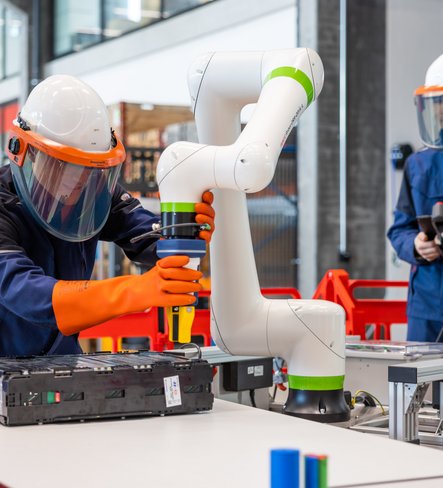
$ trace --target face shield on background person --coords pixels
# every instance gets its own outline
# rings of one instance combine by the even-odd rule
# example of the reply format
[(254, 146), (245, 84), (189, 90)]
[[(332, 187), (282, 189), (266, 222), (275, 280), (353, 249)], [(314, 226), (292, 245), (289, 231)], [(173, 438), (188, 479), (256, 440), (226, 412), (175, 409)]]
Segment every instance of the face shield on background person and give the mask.
[(110, 211), (112, 195), (116, 185), (121, 165), (125, 158), (125, 151), (120, 141), (111, 133), (112, 146), (110, 150), (105, 152), (89, 152), (56, 143), (30, 130), (19, 116), (18, 121), (19, 125), (14, 125), (10, 137), (7, 152), (10, 159), (12, 172), (19, 196), (36, 220), (50, 233), (61, 239), (74, 242), (84, 241), (96, 235), (105, 224)]
[(417, 113), (417, 117), (421, 139), (426, 146), (436, 149), (443, 149), (443, 87), (434, 86), (428, 87), (420, 87), (415, 92), (415, 102)]
[(421, 139), (426, 146), (436, 149), (443, 149), (443, 55), (441, 55), (432, 62), (426, 72), (424, 85), (415, 90), (414, 96), (417, 113), (417, 117)]

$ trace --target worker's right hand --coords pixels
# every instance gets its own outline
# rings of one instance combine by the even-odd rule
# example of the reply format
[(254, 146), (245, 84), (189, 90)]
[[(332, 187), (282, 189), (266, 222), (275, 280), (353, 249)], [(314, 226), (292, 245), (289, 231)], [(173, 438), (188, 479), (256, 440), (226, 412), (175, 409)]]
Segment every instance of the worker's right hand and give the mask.
[(418, 255), (427, 261), (431, 262), (440, 257), (440, 249), (438, 243), (436, 239), (428, 241), (428, 238), (424, 232), (420, 232), (415, 238), (414, 243), (415, 249)]
[(136, 312), (142, 312), (153, 306), (164, 307), (186, 305), (192, 305), (195, 301), (195, 297), (189, 293), (201, 291), (201, 285), (195, 281), (201, 279), (202, 273), (192, 269), (184, 268), (189, 262), (189, 258), (185, 256), (170, 256), (159, 260), (153, 268), (142, 275), (121, 276), (103, 280), (67, 281), (61, 280), (57, 281), (53, 289), (52, 302), (54, 313), (59, 330), (65, 335), (70, 335), (92, 326), (99, 324), (119, 316)]
[(154, 268), (138, 277), (146, 291), (146, 299), (150, 302), (148, 306), (163, 306), (161, 307), (184, 305), (189, 305), (195, 302), (195, 297), (188, 293), (194, 293), (201, 290), (201, 285), (197, 282), (202, 276), (202, 272), (187, 268), (183, 268), (189, 263), (189, 257), (185, 256), (170, 256), (159, 260)]

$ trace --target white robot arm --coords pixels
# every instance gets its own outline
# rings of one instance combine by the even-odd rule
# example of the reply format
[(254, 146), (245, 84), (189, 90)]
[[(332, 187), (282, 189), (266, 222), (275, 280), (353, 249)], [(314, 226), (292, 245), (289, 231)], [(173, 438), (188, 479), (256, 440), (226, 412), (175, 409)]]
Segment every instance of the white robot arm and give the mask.
[[(307, 54), (309, 50), (289, 50), (263, 53), (217, 53), (200, 57), (190, 69), (189, 82), (200, 142), (208, 138), (211, 125), (217, 126), (211, 139), (217, 138), (216, 144), (226, 144), (226, 140), (231, 139), (229, 146), (209, 145), (180, 142), (171, 145), (164, 152), (157, 171), (157, 178), (162, 191), (162, 201), (200, 201), (202, 188), (220, 188), (249, 193), (260, 191), (271, 182), (281, 149), (290, 131), (302, 113), (320, 92), (323, 84), (323, 67), (320, 59), (314, 51), (309, 52), (315, 58), (310, 62), (309, 55), (301, 56), (299, 51)], [(240, 111), (247, 103), (254, 103), (258, 101), (250, 121), (240, 135)], [(240, 137), (233, 139), (226, 135), (234, 130)], [(194, 170), (199, 178), (189, 178)], [(175, 185), (170, 182), (175, 179)]]
[[(197, 59), (191, 67), (188, 79), (200, 143), (177, 142), (168, 147), (159, 160), (157, 172), (162, 208), (169, 213), (189, 210), (193, 204), (200, 201), (203, 190), (214, 189), (216, 217), (216, 226), (211, 245), (211, 334), (218, 346), (229, 353), (243, 355), (264, 355), (283, 358), (288, 362), (289, 394), (284, 413), (327, 422), (337, 422), (349, 419), (349, 410), (343, 398), (345, 321), (343, 309), (334, 303), (317, 300), (271, 300), (261, 296), (250, 232), (245, 193), (256, 192), (266, 187), (272, 180), (281, 149), (290, 131), (306, 108), (318, 97), (323, 85), (323, 65), (317, 53), (309, 49), (300, 48), (265, 52), (218, 52), (205, 55)], [(245, 105), (256, 102), (256, 107), (246, 127), (241, 132), (240, 113)]]

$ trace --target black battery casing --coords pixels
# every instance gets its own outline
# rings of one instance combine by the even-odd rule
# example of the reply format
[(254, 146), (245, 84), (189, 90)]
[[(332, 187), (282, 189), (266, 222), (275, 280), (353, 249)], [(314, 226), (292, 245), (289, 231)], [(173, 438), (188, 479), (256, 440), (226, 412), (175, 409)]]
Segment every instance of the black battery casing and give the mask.
[[(6, 425), (19, 425), (138, 416), (180, 414), (212, 410), (213, 396), (211, 389), (212, 368), (205, 360), (189, 359), (166, 354), (140, 351), (133, 353), (104, 353), (58, 356), (47, 356), (24, 358), (0, 358), (0, 422)], [(171, 384), (175, 385), (175, 397), (168, 391)]]

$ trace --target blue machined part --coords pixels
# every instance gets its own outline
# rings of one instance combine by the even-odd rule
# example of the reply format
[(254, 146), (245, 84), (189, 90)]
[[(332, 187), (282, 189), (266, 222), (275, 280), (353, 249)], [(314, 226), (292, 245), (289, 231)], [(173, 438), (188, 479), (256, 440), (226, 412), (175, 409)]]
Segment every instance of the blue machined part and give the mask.
[(192, 258), (198, 258), (200, 259), (204, 257), (206, 253), (206, 242), (201, 239), (165, 239), (157, 241), (157, 254), (159, 258), (176, 255), (183, 255)]

